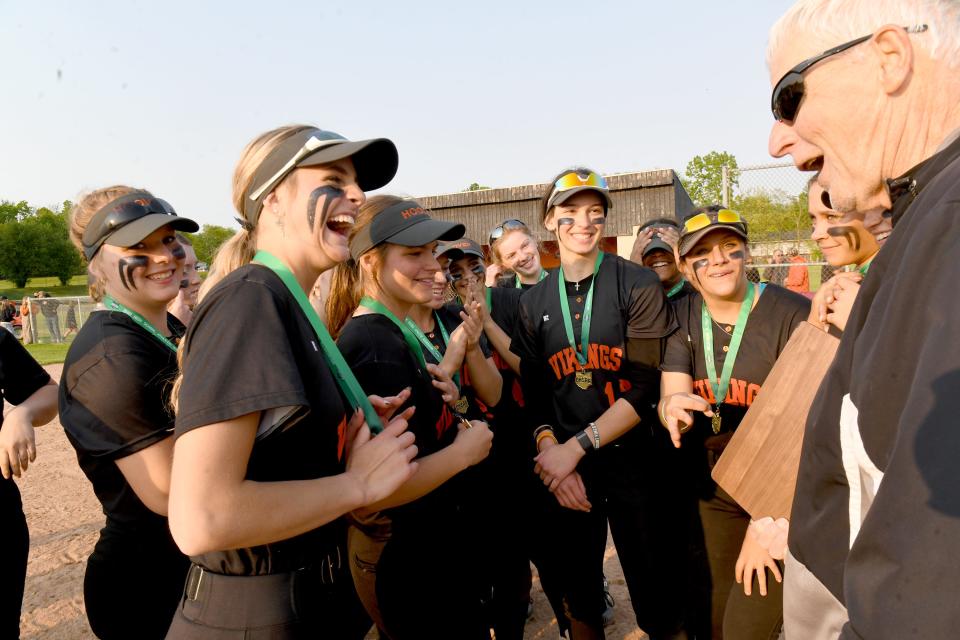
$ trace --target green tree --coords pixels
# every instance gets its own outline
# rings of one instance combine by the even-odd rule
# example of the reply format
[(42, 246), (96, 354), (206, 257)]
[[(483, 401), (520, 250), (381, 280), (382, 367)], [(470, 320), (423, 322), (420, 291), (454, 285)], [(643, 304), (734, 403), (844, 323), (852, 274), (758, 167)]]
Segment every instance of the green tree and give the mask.
[(482, 185), (476, 182), (470, 184), (467, 188), (462, 191), (466, 192), (484, 190), (490, 189), (490, 187)]
[(33, 211), (26, 201), (22, 201), (15, 203), (7, 201), (0, 201), (0, 224), (18, 221), (32, 215)]
[(44, 229), (38, 225), (29, 225), (16, 221), (0, 224), (0, 277), (12, 280), (17, 288), (25, 288), (27, 280), (39, 270), (42, 258), (41, 252), (37, 250), (44, 242)]
[(234, 231), (226, 227), (215, 225), (204, 224), (200, 232), (193, 234), (188, 234), (193, 245), (198, 261), (210, 264), (218, 248), (227, 240), (234, 235)]
[(69, 202), (55, 211), (44, 207), (34, 210), (24, 203), (19, 203), (11, 208), (17, 212), (15, 216), (6, 216), (6, 222), (0, 223), (0, 276), (13, 280), (18, 288), (25, 287), (29, 277), (56, 276), (64, 286), (68, 284), (71, 277), (82, 272), (81, 256), (69, 239), (68, 230)]
[(810, 221), (807, 206), (807, 193), (803, 192), (797, 195), (791, 195), (781, 190), (760, 190), (747, 194), (742, 194), (734, 199), (730, 205), (743, 215), (749, 225), (750, 238), (752, 242), (785, 241), (801, 241), (809, 238)]
[(732, 192), (734, 187), (738, 185), (739, 171), (736, 159), (732, 154), (725, 152), (712, 151), (703, 156), (695, 156), (687, 165), (683, 184), (695, 205), (700, 206), (723, 203), (722, 190), (722, 168), (726, 165), (728, 172), (728, 189)]

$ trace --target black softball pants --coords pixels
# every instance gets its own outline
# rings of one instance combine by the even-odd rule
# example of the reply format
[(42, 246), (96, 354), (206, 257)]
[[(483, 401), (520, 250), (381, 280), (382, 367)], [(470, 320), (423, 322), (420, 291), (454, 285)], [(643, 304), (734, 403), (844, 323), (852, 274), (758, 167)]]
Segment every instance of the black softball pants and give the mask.
[(602, 578), (608, 521), (639, 626), (654, 640), (695, 637), (692, 630), (704, 615), (705, 603), (695, 595), (710, 580), (703, 554), (694, 494), (682, 480), (682, 467), (671, 450), (641, 425), (618, 440), (585, 457), (578, 466), (593, 508), (589, 514), (560, 507), (553, 495), (543, 489), (544, 512), (542, 540), (546, 541), (546, 552), (537, 564), (543, 580), (560, 585), (575, 638), (605, 638), (602, 625), (603, 601)]
[(19, 638), (19, 626), (29, 548), (29, 534), (18, 487), (13, 480), (0, 478), (0, 542), (0, 546), (4, 551), (3, 564), (5, 568), (3, 577), (5, 596), (0, 599), (0, 638)]
[[(716, 487), (714, 496), (708, 500), (700, 500), (700, 511), (706, 542), (713, 585), (712, 598), (712, 635), (714, 640), (776, 640), (779, 636), (783, 620), (783, 585), (767, 570), (766, 574), (767, 596), (760, 596), (757, 578), (753, 578), (751, 596), (745, 596), (742, 585), (735, 582), (735, 567), (751, 517), (721, 487)], [(778, 563), (782, 574), (784, 563)]]

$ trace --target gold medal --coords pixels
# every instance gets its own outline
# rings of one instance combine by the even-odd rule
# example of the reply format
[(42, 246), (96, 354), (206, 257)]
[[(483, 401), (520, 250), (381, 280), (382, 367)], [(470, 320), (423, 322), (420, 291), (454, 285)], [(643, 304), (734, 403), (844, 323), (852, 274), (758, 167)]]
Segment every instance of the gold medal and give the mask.
[(466, 413), (469, 407), (469, 402), (467, 398), (461, 395), (455, 404), (455, 409), (458, 413), (462, 414)]
[(575, 384), (583, 390), (586, 390), (592, 386), (592, 372), (583, 370), (575, 372)]
[(721, 417), (718, 410), (714, 415), (711, 420), (712, 428), (714, 434), (719, 434), (721, 429)]

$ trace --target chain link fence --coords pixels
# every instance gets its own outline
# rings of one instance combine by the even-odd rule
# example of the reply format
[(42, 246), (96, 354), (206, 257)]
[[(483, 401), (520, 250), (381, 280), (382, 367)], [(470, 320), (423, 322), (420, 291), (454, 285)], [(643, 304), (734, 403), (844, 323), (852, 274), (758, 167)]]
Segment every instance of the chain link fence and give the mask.
[(59, 343), (69, 341), (77, 332), (93, 311), (97, 309), (97, 304), (88, 295), (78, 297), (30, 297), (24, 299), (29, 306), (29, 313), (26, 317), (21, 313), (17, 332), (25, 344), (36, 343)]
[(747, 273), (754, 282), (765, 281), (783, 285), (799, 291), (814, 291), (833, 274), (833, 267), (824, 262), (815, 242), (811, 240), (811, 228), (808, 210), (807, 188), (811, 173), (799, 171), (791, 162), (740, 167), (732, 170), (724, 170), (724, 204), (738, 211), (748, 221), (753, 266)]

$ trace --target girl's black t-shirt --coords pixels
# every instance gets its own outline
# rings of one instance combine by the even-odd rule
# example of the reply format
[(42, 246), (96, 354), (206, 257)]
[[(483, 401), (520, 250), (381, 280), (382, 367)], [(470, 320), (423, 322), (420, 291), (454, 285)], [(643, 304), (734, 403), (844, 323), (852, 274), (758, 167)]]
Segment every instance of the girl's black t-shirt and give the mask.
[[(776, 285), (766, 285), (748, 319), (731, 376), (730, 384), (721, 411), (721, 432), (714, 435), (710, 418), (696, 412), (693, 428), (683, 436), (682, 446), (691, 450), (703, 450), (697, 464), (710, 487), (709, 472), (759, 392), (770, 370), (798, 325), (808, 317), (811, 303), (806, 297)], [(676, 301), (674, 307), (680, 328), (669, 340), (662, 368), (665, 372), (685, 373), (692, 376), (695, 393), (714, 406), (716, 402), (706, 369), (701, 324), (702, 295), (697, 291)], [(734, 326), (711, 321), (717, 375), (722, 371)]]
[[(622, 397), (627, 399), (645, 422), (650, 417), (659, 394), (659, 370), (662, 342), (677, 328), (658, 277), (651, 270), (607, 253), (595, 274), (578, 283), (566, 282), (566, 291), (575, 343), (579, 349), (588, 288), (593, 283), (593, 301), (586, 369), (590, 376), (590, 384), (584, 388), (577, 384), (577, 372), (581, 369), (565, 330), (558, 289), (559, 270), (553, 272), (536, 286), (523, 294), (511, 348), (521, 359), (524, 386), (536, 423), (554, 424), (557, 437), (562, 442), (585, 428)], [(633, 360), (628, 352), (630, 341), (645, 341), (656, 347)]]
[[(93, 485), (94, 491), (103, 506), (108, 526), (129, 527), (140, 530), (145, 526), (166, 530), (166, 519), (148, 509), (137, 496), (115, 464), (116, 460), (138, 452), (172, 435), (175, 418), (169, 406), (169, 393), (178, 371), (175, 352), (148, 333), (122, 312), (98, 311), (92, 314), (71, 345), (64, 363), (59, 391), (59, 411), (61, 423), (69, 440), (76, 450), (80, 466)], [(184, 327), (174, 316), (167, 314), (168, 327), (174, 336), (183, 335)]]
[[(411, 387), (411, 395), (407, 402), (396, 411), (397, 415), (411, 405), (417, 407), (408, 428), (415, 435), (419, 458), (437, 452), (452, 443), (456, 436), (457, 428), (454, 416), (432, 384), (432, 377), (420, 367), (415, 355), (411, 352), (399, 328), (387, 317), (377, 312), (351, 318), (342, 329), (337, 343), (345, 359), (366, 393), (386, 397), (395, 395), (407, 387)], [(432, 492), (408, 504), (391, 509), (387, 513), (397, 527), (406, 515), (433, 513), (435, 509), (443, 509), (455, 502), (455, 492), (451, 489), (452, 483), (448, 481)], [(430, 363), (429, 354), (425, 352), (425, 357)]]
[[(50, 377), (44, 370), (30, 355), (13, 334), (0, 328), (0, 426), (2, 426), (4, 399), (17, 406), (50, 381)], [(0, 509), (19, 501), (15, 496), (17, 491), (15, 482), (11, 479), (0, 478)]]
[(32, 357), (12, 333), (8, 331), (0, 331), (0, 425), (2, 425), (4, 400), (16, 405), (25, 401), (34, 393), (50, 381), (50, 377), (44, 370)]
[[(172, 540), (166, 518), (152, 511), (141, 501), (116, 464), (117, 460), (139, 452), (173, 435), (174, 417), (169, 405), (169, 393), (177, 373), (176, 353), (140, 327), (124, 313), (111, 311), (98, 311), (91, 314), (71, 345), (64, 363), (59, 390), (59, 416), (68, 439), (76, 451), (79, 465), (92, 484), (94, 492), (102, 505), (107, 520), (95, 552), (101, 557), (121, 563), (138, 561), (130, 552), (138, 545), (155, 549), (151, 566), (163, 566), (182, 575), (186, 568), (186, 560)], [(168, 329), (177, 340), (185, 328), (174, 316), (167, 314)]]
[[(351, 413), (326, 361), (313, 328), (296, 301), (276, 274), (264, 266), (251, 264), (234, 271), (215, 286), (197, 308), (185, 339), (182, 382), (176, 425), (177, 436), (197, 428), (261, 411), (261, 420), (248, 465), (246, 479), (267, 482), (315, 479), (344, 472), (346, 424)], [(345, 523), (340, 519), (293, 538), (254, 547), (213, 552), (192, 558), (194, 562), (214, 572), (235, 575), (260, 575), (290, 571), (320, 562), (342, 539)]]
[[(491, 456), (505, 468), (532, 472), (536, 450), (533, 436), (534, 426), (527, 412), (520, 377), (494, 349), (492, 355), (503, 380), (501, 398), (497, 406), (489, 410), (487, 416), (494, 428), (496, 434)], [(490, 317), (509, 338), (514, 333), (517, 323), (520, 300), (526, 289), (514, 288), (490, 288)]]

